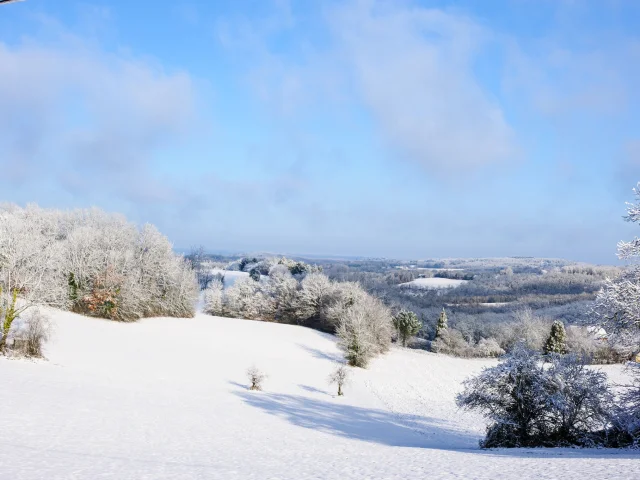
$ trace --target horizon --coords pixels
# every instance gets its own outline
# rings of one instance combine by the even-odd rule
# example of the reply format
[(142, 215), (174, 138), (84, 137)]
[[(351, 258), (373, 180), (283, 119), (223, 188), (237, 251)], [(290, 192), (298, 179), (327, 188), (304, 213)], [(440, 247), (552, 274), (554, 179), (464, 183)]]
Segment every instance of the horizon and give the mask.
[(177, 246), (204, 245), (207, 250), (301, 252), (320, 257), (411, 259), (532, 257), (616, 265), (616, 243), (634, 238), (636, 229), (622, 219), (640, 175), (640, 94), (634, 86), (640, 76), (640, 3), (624, 0), (612, 2), (507, 0), (503, 2), (362, 0), (310, 2), (280, 0), (228, 2), (97, 2), (28, 0), (0, 6), (0, 113), (0, 188), (6, 201), (62, 209), (96, 207), (123, 214), (136, 223), (152, 223)]

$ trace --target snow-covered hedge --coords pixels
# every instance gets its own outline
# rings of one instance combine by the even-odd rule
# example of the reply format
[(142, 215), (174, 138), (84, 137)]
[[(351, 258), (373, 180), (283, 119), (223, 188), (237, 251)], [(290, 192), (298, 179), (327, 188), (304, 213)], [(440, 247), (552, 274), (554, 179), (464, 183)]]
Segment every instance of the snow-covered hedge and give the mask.
[(12, 205), (1, 205), (0, 210), (0, 284), (3, 304), (8, 304), (14, 291), (18, 293), (20, 309), (24, 309), (34, 304), (45, 304), (76, 311), (80, 313), (123, 321), (130, 321), (149, 316), (167, 316), (186, 317), (193, 316), (198, 289), (194, 273), (184, 259), (173, 252), (171, 243), (152, 224), (138, 228), (122, 216), (106, 213), (98, 209), (66, 211), (43, 209), (31, 204), (25, 208)]

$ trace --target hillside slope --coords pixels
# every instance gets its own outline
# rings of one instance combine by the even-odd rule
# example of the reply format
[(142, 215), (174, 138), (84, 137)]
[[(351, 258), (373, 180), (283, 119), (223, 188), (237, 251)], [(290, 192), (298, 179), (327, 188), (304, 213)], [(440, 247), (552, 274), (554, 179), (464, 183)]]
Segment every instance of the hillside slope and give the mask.
[[(326, 380), (340, 354), (332, 336), (301, 327), (197, 315), (194, 319), (148, 319), (132, 324), (120, 324), (52, 310), (56, 331), (46, 350), (48, 361), (0, 360), (0, 480), (99, 479), (330, 479), (521, 478), (632, 478), (640, 476), (640, 455), (632, 452), (573, 450), (478, 451), (477, 444), (485, 426), (479, 417), (458, 411), (453, 400), (462, 380), (493, 361), (463, 360), (421, 352), (396, 349), (374, 362), (369, 370), (356, 370), (343, 398), (336, 398)], [(269, 375), (263, 392), (247, 391), (245, 370), (254, 363)]]

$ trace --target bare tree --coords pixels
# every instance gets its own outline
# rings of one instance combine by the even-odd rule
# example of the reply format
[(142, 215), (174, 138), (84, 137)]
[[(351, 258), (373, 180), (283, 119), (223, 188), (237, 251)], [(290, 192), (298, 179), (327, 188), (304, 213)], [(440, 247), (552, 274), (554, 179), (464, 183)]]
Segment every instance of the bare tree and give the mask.
[(349, 377), (349, 371), (346, 365), (342, 364), (338, 364), (334, 370), (329, 377), (329, 383), (337, 385), (338, 390), (337, 392), (338, 396), (344, 396), (343, 387), (348, 383)]
[(264, 380), (268, 377), (254, 365), (250, 367), (247, 371), (247, 375), (249, 379), (250, 383), (250, 390), (254, 390), (258, 391), (262, 390), (262, 384)]

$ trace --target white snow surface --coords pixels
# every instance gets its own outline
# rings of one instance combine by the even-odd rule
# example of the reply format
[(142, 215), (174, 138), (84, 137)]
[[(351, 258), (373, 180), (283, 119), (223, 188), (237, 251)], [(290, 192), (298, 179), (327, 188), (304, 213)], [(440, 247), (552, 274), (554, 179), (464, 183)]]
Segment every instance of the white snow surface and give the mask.
[[(375, 360), (368, 370), (354, 369), (344, 397), (336, 397), (326, 378), (341, 357), (333, 337), (302, 327), (198, 315), (193, 319), (146, 319), (130, 325), (83, 317), (71, 313), (50, 311), (57, 329), (46, 350), (47, 361), (0, 359), (0, 480), (141, 479), (481, 479), (640, 479), (640, 454), (629, 451), (564, 449), (509, 450), (480, 451), (476, 445), (485, 428), (482, 418), (458, 410), (453, 401), (463, 379), (495, 363), (491, 360), (468, 360), (397, 348)], [(246, 369), (254, 364), (268, 375), (262, 393), (247, 390)], [(607, 371), (619, 379), (621, 367), (607, 367)]]
[(418, 278), (410, 282), (399, 284), (404, 287), (417, 288), (433, 289), (448, 288), (454, 288), (459, 286), (467, 282), (467, 280), (462, 280), (443, 278), (434, 277), (430, 278)]
[(220, 274), (224, 276), (224, 288), (228, 288), (232, 286), (237, 279), (248, 277), (249, 273), (245, 272), (228, 270), (216, 269), (212, 269), (211, 272), (214, 275)]

